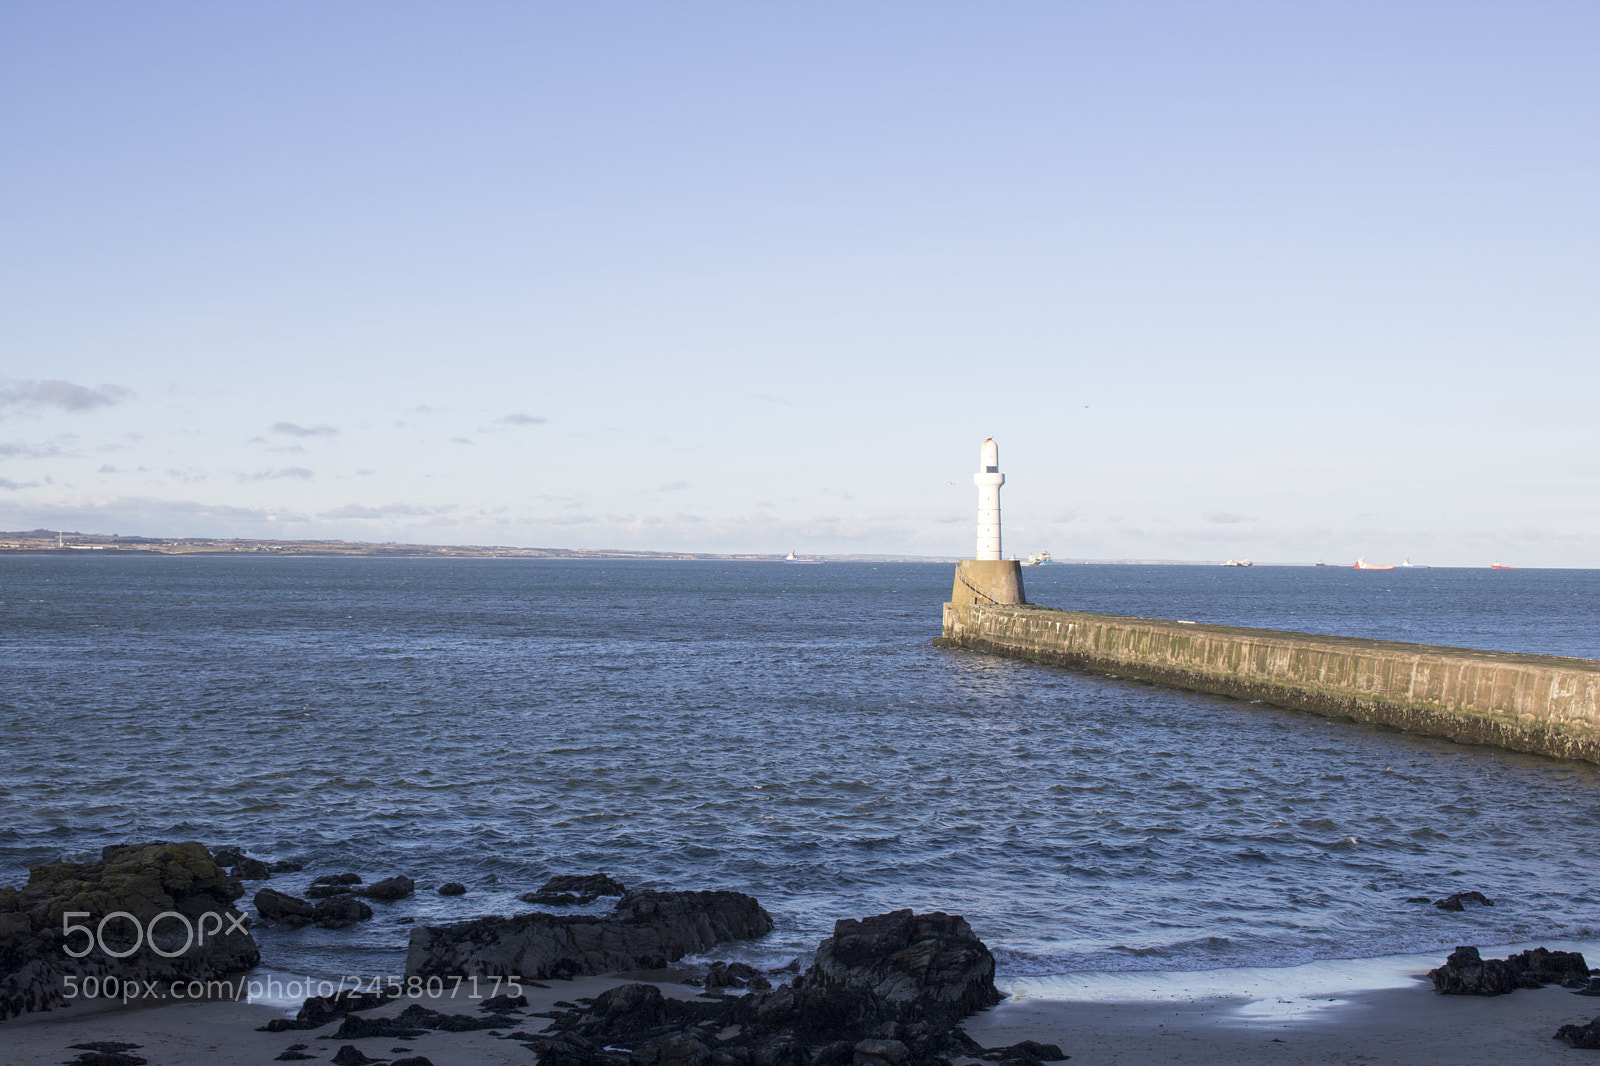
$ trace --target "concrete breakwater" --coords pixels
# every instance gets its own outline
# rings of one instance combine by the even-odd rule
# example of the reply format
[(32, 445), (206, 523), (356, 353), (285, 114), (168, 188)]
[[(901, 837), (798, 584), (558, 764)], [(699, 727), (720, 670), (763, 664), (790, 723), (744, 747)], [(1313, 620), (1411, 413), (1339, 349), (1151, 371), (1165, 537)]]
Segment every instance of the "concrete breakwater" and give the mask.
[(1092, 614), (1024, 605), (945, 604), (941, 644), (1126, 677), (1321, 714), (1383, 724), (1418, 733), (1519, 751), (1600, 763), (1600, 661), (1233, 627), (1210, 624)]

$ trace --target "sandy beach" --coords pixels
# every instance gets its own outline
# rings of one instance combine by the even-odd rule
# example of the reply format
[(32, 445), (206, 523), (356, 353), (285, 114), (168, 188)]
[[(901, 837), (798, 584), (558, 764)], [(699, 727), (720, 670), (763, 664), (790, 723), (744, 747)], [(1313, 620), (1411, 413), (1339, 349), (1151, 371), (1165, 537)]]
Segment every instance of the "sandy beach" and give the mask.
[[(1152, 1062), (1270, 1064), (1348, 1063), (1363, 1066), (1449, 1066), (1478, 1062), (1571, 1062), (1583, 1055), (1551, 1037), (1562, 1024), (1587, 1022), (1600, 1014), (1600, 1001), (1553, 987), (1490, 998), (1436, 996), (1426, 984), (1317, 997), (1206, 996), (1141, 1002), (1069, 1001), (1022, 994), (967, 1020), (966, 1030), (984, 1046), (1005, 1046), (1027, 1039), (1059, 1044), (1079, 1066), (1130, 1066)], [(353, 1043), (369, 1058), (389, 1060), (422, 1054), (436, 1066), (529, 1066), (535, 1056), (502, 1031), (430, 1032), (414, 1039), (333, 1040), (337, 1022), (309, 1032), (258, 1033), (256, 1027), (292, 1011), (249, 1003), (217, 1002), (98, 1010), (71, 1009), (27, 1016), (0, 1024), (0, 1059), (15, 1066), (68, 1063), (78, 1054), (70, 1045), (115, 1040), (141, 1046), (132, 1052), (155, 1066), (263, 1066), (297, 1043), (317, 1061), (328, 1062), (344, 1043)], [(576, 1002), (629, 980), (620, 976), (549, 982), (549, 989), (526, 987), (530, 1011), (550, 1010), (557, 1001)], [(476, 1013), (473, 999), (422, 999), (417, 1002), (447, 1013)], [(691, 998), (700, 990), (660, 978), (648, 973), (669, 997)], [(394, 1016), (414, 1001), (402, 999), (365, 1014), (371, 1017)], [(545, 1024), (543, 1018), (529, 1018), (520, 1030), (533, 1033)]]

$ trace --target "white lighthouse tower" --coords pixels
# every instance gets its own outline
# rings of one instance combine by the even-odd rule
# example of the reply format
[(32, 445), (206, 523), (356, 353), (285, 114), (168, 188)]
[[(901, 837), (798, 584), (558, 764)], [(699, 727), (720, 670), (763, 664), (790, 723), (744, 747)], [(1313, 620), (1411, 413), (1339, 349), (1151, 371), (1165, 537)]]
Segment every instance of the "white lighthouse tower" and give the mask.
[(1001, 537), (1000, 490), (1006, 479), (999, 469), (998, 448), (993, 438), (985, 440), (980, 447), (980, 466), (973, 479), (978, 489), (978, 515), (974, 559), (960, 561), (957, 567), (950, 606), (966, 604), (989, 605), (1013, 605), (1026, 603), (1019, 561), (1003, 559)]
[(978, 513), (975, 560), (1002, 560), (1000, 504), (1000, 489), (1006, 479), (999, 470), (998, 447), (992, 437), (984, 441), (980, 449), (980, 466), (973, 479), (978, 488)]

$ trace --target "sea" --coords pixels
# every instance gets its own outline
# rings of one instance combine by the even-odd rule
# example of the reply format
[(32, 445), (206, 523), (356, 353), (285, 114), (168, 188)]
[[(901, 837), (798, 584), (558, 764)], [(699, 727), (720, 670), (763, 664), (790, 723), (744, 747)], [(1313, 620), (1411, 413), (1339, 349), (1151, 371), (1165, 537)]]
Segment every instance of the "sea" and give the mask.
[[(306, 864), (265, 884), (298, 895), (317, 874), (411, 875), (418, 892), (346, 930), (258, 928), (267, 969), (322, 979), (401, 973), (412, 926), (529, 910), (518, 898), (554, 874), (604, 871), (631, 887), (738, 890), (756, 895), (776, 921), (768, 938), (718, 949), (717, 956), (775, 966), (808, 953), (838, 920), (907, 907), (963, 914), (995, 953), (1002, 987), (1096, 975), (1225, 971), (1253, 974), (1338, 960), (1445, 954), (1456, 945), (1591, 941), (1600, 937), (1600, 768), (935, 646), (951, 564), (840, 562), (808, 567), (754, 562), (101, 555), (0, 556), (0, 885), (25, 882), (30, 864), (93, 859), (107, 843), (192, 839)], [(1600, 570), (1051, 565), (1024, 571), (1030, 601), (1071, 609), (1600, 659)], [(1421, 901), (1471, 889), (1495, 902), (1452, 914)], [(442, 898), (436, 886), (454, 879), (469, 893)]]

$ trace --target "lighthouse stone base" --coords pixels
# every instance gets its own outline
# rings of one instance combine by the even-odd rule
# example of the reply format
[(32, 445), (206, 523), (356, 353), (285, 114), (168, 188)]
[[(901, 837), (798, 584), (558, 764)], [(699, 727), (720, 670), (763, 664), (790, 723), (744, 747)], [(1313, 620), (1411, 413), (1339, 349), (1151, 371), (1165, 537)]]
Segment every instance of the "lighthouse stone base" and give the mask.
[(958, 563), (950, 602), (954, 604), (1005, 605), (1020, 605), (1026, 603), (1020, 564), (1017, 560), (964, 560)]

